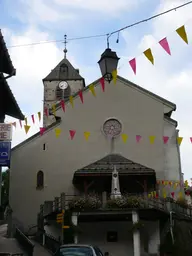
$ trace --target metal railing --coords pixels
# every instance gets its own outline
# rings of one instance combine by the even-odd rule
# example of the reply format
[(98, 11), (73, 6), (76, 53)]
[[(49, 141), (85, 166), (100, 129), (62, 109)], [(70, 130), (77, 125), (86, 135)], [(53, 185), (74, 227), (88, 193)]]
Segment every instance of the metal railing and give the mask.
[(56, 238), (49, 234), (46, 233), (44, 234), (45, 238), (44, 247), (53, 253), (55, 253), (57, 251), (61, 244)]
[(29, 256), (33, 256), (34, 246), (34, 244), (30, 241), (28, 237), (26, 237), (24, 233), (16, 227), (15, 232), (15, 237), (16, 239), (24, 250), (28, 255)]

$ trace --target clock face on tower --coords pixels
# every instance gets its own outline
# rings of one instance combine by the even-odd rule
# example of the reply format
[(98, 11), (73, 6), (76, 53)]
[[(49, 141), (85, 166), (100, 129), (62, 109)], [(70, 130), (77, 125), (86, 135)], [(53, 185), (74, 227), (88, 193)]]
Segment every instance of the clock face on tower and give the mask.
[(113, 119), (108, 119), (103, 125), (103, 131), (106, 136), (112, 138), (114, 138), (120, 135), (122, 130), (122, 125), (117, 119), (111, 118)]
[(61, 81), (59, 84), (59, 88), (63, 90), (64, 90), (68, 87), (68, 83), (65, 81)]

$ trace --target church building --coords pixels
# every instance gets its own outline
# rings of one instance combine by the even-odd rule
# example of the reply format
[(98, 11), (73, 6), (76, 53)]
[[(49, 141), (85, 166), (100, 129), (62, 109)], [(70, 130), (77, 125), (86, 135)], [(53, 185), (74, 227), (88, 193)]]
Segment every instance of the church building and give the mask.
[[(120, 198), (125, 194), (136, 194), (140, 195), (154, 191), (162, 195), (161, 184), (157, 185), (157, 181), (166, 180), (180, 183), (182, 178), (179, 147), (177, 141), (178, 133), (176, 120), (172, 119), (172, 112), (176, 110), (175, 104), (141, 87), (122, 77), (117, 75), (115, 82), (112, 76), (102, 74), (103, 80), (99, 78), (88, 86), (78, 70), (67, 60), (65, 51), (65, 58), (43, 79), (44, 93), (44, 104), (43, 127), (43, 134), (39, 132), (13, 148), (12, 153), (10, 177), (10, 205), (13, 211), (12, 215), (13, 223), (22, 226), (25, 231), (37, 224), (37, 216), (40, 210), (40, 205), (53, 200), (64, 192), (67, 199), (96, 194), (100, 196), (105, 192), (106, 200), (116, 198)], [(134, 255), (141, 255), (135, 251), (138, 244), (134, 247), (127, 223), (132, 221), (127, 218), (118, 223), (110, 212), (101, 222), (90, 221), (80, 224), (83, 231), (79, 238), (79, 242), (97, 244), (102, 250), (115, 251), (120, 255)], [(150, 220), (145, 220), (146, 229), (149, 231), (148, 247), (151, 253), (157, 253), (160, 237), (159, 219), (154, 219), (152, 214)], [(101, 68), (105, 68), (106, 62), (103, 54), (99, 63)], [(107, 48), (108, 52), (116, 59), (116, 53)], [(61, 133), (59, 137), (55, 136), (55, 129), (59, 129)], [(165, 144), (163, 140), (163, 136), (169, 136), (169, 141)], [(113, 183), (113, 174), (118, 177), (118, 181)], [(141, 239), (141, 250), (144, 250), (144, 240)], [(108, 241), (110, 234), (116, 242)], [(149, 140), (150, 136), (154, 136), (154, 144)], [(179, 192), (183, 188), (177, 187), (174, 193)], [(122, 139), (123, 135), (127, 135), (125, 143)], [(134, 236), (134, 241), (138, 241), (138, 236)], [(172, 192), (167, 190), (167, 195)], [(89, 135), (85, 140), (85, 134)]]

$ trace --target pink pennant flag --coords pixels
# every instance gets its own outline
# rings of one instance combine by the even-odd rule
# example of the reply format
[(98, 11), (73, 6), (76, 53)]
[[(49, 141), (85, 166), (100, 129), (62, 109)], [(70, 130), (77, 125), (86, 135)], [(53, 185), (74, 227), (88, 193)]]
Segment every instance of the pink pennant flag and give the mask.
[(136, 142), (139, 143), (141, 139), (141, 136), (140, 135), (136, 135)]
[(80, 91), (78, 92), (80, 93), (78, 93), (82, 103), (84, 103), (83, 94), (82, 90)]
[(173, 198), (174, 198), (175, 193), (173, 192), (171, 192), (172, 199)]
[(47, 117), (48, 117), (48, 108), (45, 107), (44, 112)]
[(103, 76), (100, 80), (100, 82), (102, 89), (103, 93), (105, 90), (105, 80)]
[(192, 137), (190, 137), (190, 140), (192, 144)]
[(40, 128), (40, 135), (42, 136), (44, 133), (46, 129), (47, 128), (41, 127)]
[(170, 48), (168, 43), (167, 38), (163, 38), (163, 39), (159, 41), (159, 43), (166, 52), (170, 55), (171, 55), (171, 53)]
[(22, 129), (22, 122), (23, 121), (19, 120), (20, 126)]
[(35, 124), (34, 115), (31, 115), (32, 120), (33, 124), (34, 122)]
[(136, 75), (136, 60), (134, 57), (133, 59), (129, 61), (129, 63), (135, 75)]
[(169, 138), (168, 136), (163, 136), (164, 145), (165, 144), (168, 142)]
[(60, 103), (63, 110), (65, 113), (65, 104), (64, 100), (63, 101), (62, 99)]
[(75, 130), (69, 130), (70, 135), (71, 139), (72, 141), (74, 137), (76, 133), (76, 131)]

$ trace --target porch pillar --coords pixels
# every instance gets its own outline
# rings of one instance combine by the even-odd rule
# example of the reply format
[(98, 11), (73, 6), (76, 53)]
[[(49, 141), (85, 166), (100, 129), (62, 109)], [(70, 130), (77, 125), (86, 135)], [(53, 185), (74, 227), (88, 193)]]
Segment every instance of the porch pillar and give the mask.
[[(72, 217), (71, 221), (72, 219), (72, 224), (75, 226), (79, 225), (78, 224), (78, 214), (79, 213), (75, 212), (73, 214), (72, 212)], [(74, 235), (74, 243), (77, 244), (78, 242), (78, 235), (76, 232)]]
[[(134, 230), (133, 233), (133, 244), (134, 252), (134, 256), (139, 256), (141, 255), (140, 240), (140, 231), (138, 230)], [(139, 220), (139, 215), (137, 211), (132, 211), (132, 220), (133, 224), (137, 223)]]

